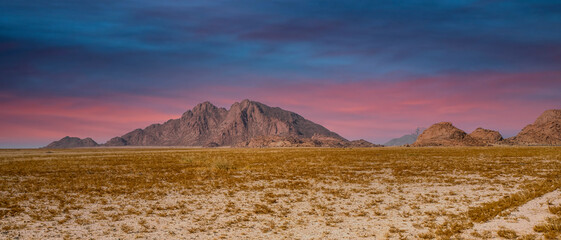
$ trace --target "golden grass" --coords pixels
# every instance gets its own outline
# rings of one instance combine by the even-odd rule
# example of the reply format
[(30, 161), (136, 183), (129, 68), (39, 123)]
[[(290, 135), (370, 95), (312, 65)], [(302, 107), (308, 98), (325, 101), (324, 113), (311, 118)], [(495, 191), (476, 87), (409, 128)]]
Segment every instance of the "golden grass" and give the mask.
[[(0, 225), (7, 237), (15, 236), (44, 223), (61, 233), (70, 226), (86, 226), (102, 223), (103, 234), (116, 237), (129, 234), (164, 234), (171, 237), (181, 233), (175, 229), (161, 230), (162, 226), (188, 222), (184, 233), (202, 237), (215, 231), (230, 231), (237, 236), (249, 229), (256, 229), (257, 234), (279, 234), (288, 238), (298, 238), (297, 230), (316, 232), (311, 223), (319, 221), (325, 229), (352, 227), (352, 219), (376, 226), (393, 218), (409, 222), (416, 227), (411, 229), (401, 226), (388, 226), (387, 235), (394, 238), (454, 238), (477, 223), (488, 221), (537, 197), (561, 187), (561, 147), (496, 147), (492, 148), (386, 148), (364, 149), (294, 148), (282, 149), (108, 149), (36, 150), (0, 150)], [(558, 220), (553, 219), (544, 226), (536, 226), (536, 232), (552, 235), (557, 232)], [(326, 234), (324, 230), (317, 230), (317, 238)], [(559, 208), (551, 207), (552, 213), (557, 214)], [(503, 231), (497, 235), (513, 236)]]
[(475, 222), (485, 222), (495, 217), (505, 211), (522, 205), (529, 201), (561, 187), (561, 179), (559, 179), (559, 176), (551, 176), (540, 182), (528, 184), (520, 187), (522, 190), (514, 194), (508, 195), (498, 200), (486, 203), (472, 208), (468, 211), (468, 215), (471, 220)]

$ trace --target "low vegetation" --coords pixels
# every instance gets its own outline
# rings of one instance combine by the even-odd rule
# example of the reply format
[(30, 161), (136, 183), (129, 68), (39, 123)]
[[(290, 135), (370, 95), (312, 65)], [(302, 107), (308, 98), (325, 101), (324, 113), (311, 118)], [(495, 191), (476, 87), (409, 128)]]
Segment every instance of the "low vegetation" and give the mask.
[(386, 148), (354, 149), (311, 148), (259, 149), (132, 149), (14, 150), (0, 150), (0, 238), (94, 238), (98, 237), (127, 238), (327, 238), (337, 239), (374, 238), (407, 239), (489, 238), (500, 237), (510, 239), (556, 238), (560, 235), (561, 218), (559, 205), (548, 206), (551, 217), (534, 226), (532, 233), (518, 233), (516, 229), (498, 228), (485, 233), (469, 232), (473, 226), (502, 216), (534, 199), (561, 187), (561, 147), (460, 147), (456, 148)]

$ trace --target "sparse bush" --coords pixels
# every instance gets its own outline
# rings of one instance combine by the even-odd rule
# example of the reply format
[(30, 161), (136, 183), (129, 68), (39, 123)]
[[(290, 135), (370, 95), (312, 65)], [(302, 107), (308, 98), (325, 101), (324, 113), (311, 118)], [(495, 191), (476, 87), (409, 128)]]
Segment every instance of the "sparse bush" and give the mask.
[(553, 239), (560, 235), (561, 233), (561, 217), (554, 217), (552, 218), (548, 218), (545, 223), (539, 224), (535, 226), (534, 227), (534, 231), (542, 233), (549, 239)]

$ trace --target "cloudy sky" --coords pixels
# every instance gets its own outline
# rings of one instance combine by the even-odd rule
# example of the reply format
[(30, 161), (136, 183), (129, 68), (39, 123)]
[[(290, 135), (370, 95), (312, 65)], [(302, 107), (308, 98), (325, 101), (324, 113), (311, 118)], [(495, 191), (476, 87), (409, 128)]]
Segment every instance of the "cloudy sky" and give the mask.
[(480, 126), (498, 130), (505, 136), (512, 136), (546, 109), (561, 108), (561, 1), (348, 1), (314, 0), (260, 1), (108, 1), (41, 1), (0, 1), (0, 147), (38, 147), (65, 136), (90, 137), (100, 143), (134, 129), (175, 118), (202, 101), (210, 101), (218, 106), (229, 108), (232, 103), (246, 98), (293, 111), (350, 139), (363, 138), (378, 144), (411, 132), (417, 127), (427, 127), (436, 122), (449, 121), (469, 132)]

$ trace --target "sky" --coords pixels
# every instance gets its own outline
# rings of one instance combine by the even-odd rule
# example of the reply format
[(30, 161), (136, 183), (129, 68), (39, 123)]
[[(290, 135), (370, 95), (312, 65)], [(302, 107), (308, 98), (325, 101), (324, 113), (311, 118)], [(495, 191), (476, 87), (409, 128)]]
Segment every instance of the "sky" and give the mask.
[(234, 102), (249, 99), (295, 112), (351, 140), (362, 138), (379, 144), (437, 122), (448, 121), (469, 133), (477, 127), (499, 130), (505, 137), (513, 136), (545, 110), (561, 107), (561, 1), (428, 1), (334, 1), (330, 0), (172, 1), (113, 1), (27, 0), (23, 1), (0, 1), (0, 148), (39, 147), (66, 136), (91, 137), (99, 143), (138, 128), (176, 118), (200, 102), (209, 101), (218, 106), (229, 108)]

